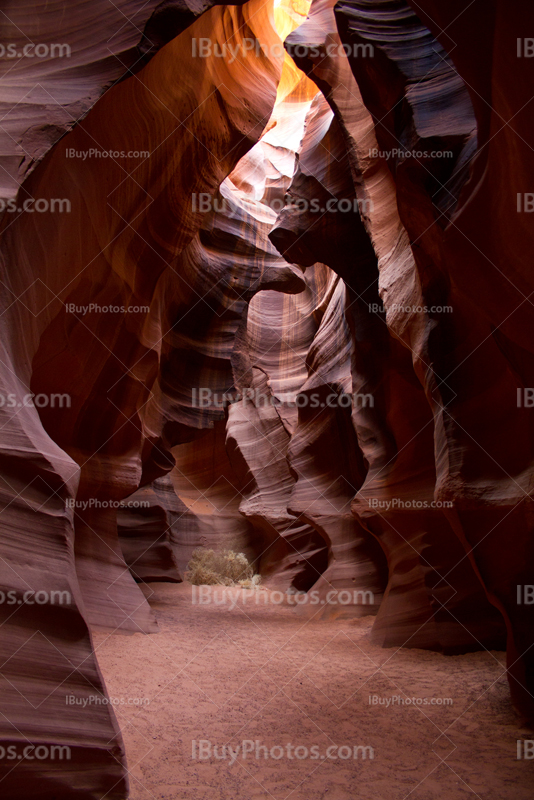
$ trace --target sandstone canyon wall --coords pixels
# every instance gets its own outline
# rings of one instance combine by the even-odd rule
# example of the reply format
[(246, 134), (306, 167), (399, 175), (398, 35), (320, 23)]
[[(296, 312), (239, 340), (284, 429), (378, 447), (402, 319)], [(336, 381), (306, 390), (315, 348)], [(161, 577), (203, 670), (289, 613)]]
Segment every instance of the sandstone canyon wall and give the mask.
[[(418, 647), (452, 653), (507, 646), (511, 697), (520, 714), (534, 720), (534, 641), (530, 607), (517, 603), (517, 587), (532, 583), (532, 409), (517, 406), (518, 393), (534, 384), (531, 366), (531, 224), (517, 209), (517, 196), (530, 191), (532, 122), (525, 82), (515, 80), (516, 38), (533, 15), (526, 3), (511, 11), (502, 3), (412, 3), (396, 0), (316, 0), (267, 6), (258, 0), (231, 6), (176, 2), (73, 5), (26, 3), (6, 5), (13, 42), (30, 7), (35, 21), (27, 36), (70, 43), (74, 59), (8, 65), (3, 85), (2, 197), (43, 202), (44, 212), (5, 211), (0, 232), (2, 299), (2, 491), (0, 569), (2, 593), (43, 592), (50, 602), (0, 606), (2, 618), (2, 747), (69, 745), (73, 754), (68, 763), (37, 761), (5, 766), (1, 784), (8, 798), (124, 798), (128, 776), (120, 733), (110, 705), (67, 705), (66, 697), (106, 696), (91, 640), (91, 629), (157, 634), (157, 623), (138, 583), (182, 580), (193, 549), (204, 546), (243, 550), (269, 588), (292, 592), (351, 592), (372, 601), (320, 606), (319, 616), (376, 614), (372, 639), (386, 647)], [(236, 57), (195, 57), (195, 42), (203, 39), (221, 48), (233, 41)], [(27, 404), (27, 394), (69, 397), (68, 406)], [(127, 154), (106, 159), (71, 157), (93, 148)], [(65, 214), (52, 211), (56, 198), (67, 201)], [(54, 592), (67, 592), (69, 603), (52, 603)], [(207, 404), (195, 402), (201, 387), (211, 393)], [(415, 159), (400, 155), (400, 150), (427, 153)]]

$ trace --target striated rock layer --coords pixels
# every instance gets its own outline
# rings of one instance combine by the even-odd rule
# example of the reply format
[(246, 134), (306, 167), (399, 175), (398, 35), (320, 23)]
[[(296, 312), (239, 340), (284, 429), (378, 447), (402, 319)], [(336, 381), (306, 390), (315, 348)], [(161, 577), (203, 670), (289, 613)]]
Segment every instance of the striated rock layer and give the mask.
[[(231, 6), (175, 2), (75, 4), (69, 18), (62, 3), (32, 3), (31, 35), (70, 44), (71, 61), (21, 59), (5, 71), (1, 196), (17, 200), (0, 222), (0, 267), (2, 274), (0, 592), (40, 592), (44, 602), (0, 603), (3, 628), (1, 746), (67, 746), (72, 758), (0, 764), (1, 786), (7, 798), (124, 798), (128, 776), (120, 733), (110, 705), (81, 702), (106, 693), (93, 650), (90, 630), (157, 633), (156, 622), (138, 582), (183, 580), (192, 550), (202, 546), (243, 550), (268, 586), (291, 593), (317, 592), (320, 604), (299, 611), (328, 617), (377, 613), (372, 635), (379, 644), (437, 649), (449, 653), (502, 646), (507, 635), (511, 692), (518, 710), (534, 719), (533, 633), (528, 607), (517, 603), (517, 586), (532, 583), (532, 411), (517, 399), (530, 380), (530, 228), (517, 200), (529, 191), (531, 113), (525, 88), (509, 68), (526, 15), (497, 3), (441, 6), (431, 0), (314, 0), (311, 6), (292, 0), (273, 8), (254, 0)], [(20, 43), (20, 13), (28, 16), (29, 0), (8, 10), (9, 42)], [(233, 42), (232, 57), (194, 55), (200, 39), (222, 49)], [(81, 155), (95, 148), (117, 154), (105, 159)], [(349, 602), (326, 601), (342, 591)], [(30, 392), (46, 402), (28, 403)]]
[[(477, 128), (468, 88), (449, 56), (408, 5), (402, 2), (349, 2), (331, 4), (313, 2), (309, 20), (286, 40), (287, 49), (324, 92), (343, 131), (363, 226), (376, 256), (377, 280), (385, 339), (378, 334), (369, 345), (375, 367), (381, 360), (380, 383), (389, 395), (381, 409), (378, 395), (373, 414), (354, 414), (355, 429), (369, 471), (353, 502), (353, 511), (380, 540), (389, 560), (389, 585), (374, 628), (374, 639), (386, 643), (458, 649), (498, 645), (503, 625), (481, 592), (504, 615), (508, 631), (509, 675), (513, 697), (524, 714), (531, 717), (531, 628), (524, 609), (517, 601), (517, 586), (524, 584), (533, 556), (528, 493), (531, 458), (525, 438), (510, 450), (518, 424), (531, 428), (527, 410), (517, 408), (517, 390), (522, 387), (507, 330), (524, 343), (527, 332), (525, 294), (513, 307), (502, 304), (493, 318), (484, 296), (492, 277), (486, 266), (480, 292), (467, 239), (453, 254), (448, 241), (457, 241), (462, 218), (477, 196), (487, 202), (492, 192), (474, 189), (486, 145), (480, 122)], [(272, 238), (290, 253), (295, 225), (282, 214)], [(337, 38), (337, 28), (346, 54), (328, 58), (326, 45)], [(471, 225), (485, 232), (487, 214), (470, 214)], [(356, 365), (356, 379), (370, 385), (361, 361)], [(528, 251), (528, 241), (516, 231), (522, 254)], [(302, 250), (313, 233), (310, 228), (298, 242)], [(490, 240), (475, 261), (492, 252)], [(510, 539), (518, 545), (502, 560)], [(516, 208), (511, 202), (508, 211), (517, 225)], [(531, 154), (521, 166), (513, 171), (523, 175)], [(462, 291), (456, 286), (455, 273), (461, 273)], [(302, 191), (302, 178), (297, 178), (295, 191)], [(503, 234), (492, 259), (507, 239)]]
[[(0, 104), (2, 123), (0, 130), (1, 156), (0, 199), (14, 198), (21, 183), (59, 139), (84, 117), (102, 94), (118, 82), (140, 71), (159, 49), (183, 31), (208, 8), (220, 4), (215, 0), (122, 0), (111, 3), (107, 0), (77, 1), (69, 4), (68, 13), (62, 0), (8, 0), (2, 8), (2, 61), (0, 68), (3, 89)], [(97, 136), (92, 142), (92, 148), (103, 149)], [(237, 0), (231, 5), (242, 5), (243, 0)]]
[(530, 582), (534, 560), (534, 542), (532, 522), (532, 414), (519, 399), (534, 382), (532, 354), (532, 278), (531, 259), (534, 231), (525, 209), (525, 193), (531, 192), (534, 167), (532, 141), (533, 110), (530, 104), (534, 64), (525, 57), (525, 32), (534, 27), (534, 9), (530, 3), (508, 4), (500, 0), (487, 6), (478, 2), (470, 9), (455, 1), (446, 6), (424, 0), (414, 9), (450, 55), (451, 69), (463, 78), (474, 110), (478, 132), (478, 148), (471, 161), (469, 181), (463, 186), (455, 212), (443, 233), (439, 254), (450, 280), (450, 294), (459, 310), (458, 321), (446, 335), (450, 343), (441, 353), (435, 348), (436, 370), (457, 394), (447, 406), (442, 450), (439, 457), (439, 495), (455, 497), (454, 527), (479, 571), (491, 599), (504, 614), (508, 629), (508, 671), (513, 700), (524, 714), (534, 718), (534, 629), (528, 608), (520, 600), (521, 587)]
[[(117, 533), (117, 506), (134, 491), (168, 472), (173, 462), (170, 447), (180, 440), (182, 421), (174, 416), (167, 375), (182, 334), (174, 327), (201, 299), (205, 315), (198, 314), (198, 325), (220, 318), (221, 304), (227, 303), (226, 337), (236, 331), (240, 314), (231, 310), (232, 274), (221, 287), (217, 256), (208, 260), (203, 273), (196, 270), (199, 249), (210, 248), (208, 230), (203, 243), (197, 234), (205, 216), (192, 205), (192, 194), (213, 193), (242, 155), (256, 142), (271, 115), (284, 60), (281, 54), (253, 59), (243, 51), (231, 66), (223, 59), (192, 59), (192, 39), (209, 35), (222, 44), (228, 36), (260, 35), (267, 44), (280, 44), (269, 10), (254, 2), (243, 7), (216, 7), (159, 50), (139, 72), (108, 90), (80, 123), (59, 141), (23, 183), (17, 202), (30, 197), (45, 200), (49, 211), (6, 213), (2, 221), (1, 251), (3, 291), (2, 396), (15, 396), (15, 407), (3, 404), (1, 591), (44, 592), (49, 600), (38, 605), (0, 606), (4, 619), (2, 653), (2, 745), (70, 746), (72, 758), (64, 764), (47, 759), (2, 764), (5, 797), (124, 797), (127, 783), (122, 742), (111, 708), (104, 703), (82, 706), (89, 695), (106, 696), (92, 649), (89, 625), (114, 630), (155, 632), (157, 627), (147, 603), (126, 566)], [(240, 276), (240, 291), (260, 289), (260, 284), (296, 292), (304, 283), (269, 244), (273, 256), (271, 268)], [(68, 151), (87, 151), (96, 141), (101, 149), (127, 153), (149, 151), (150, 157), (123, 156), (105, 161), (70, 157)], [(36, 406), (23, 400), (30, 391), (43, 397), (62, 395), (69, 401)], [(170, 555), (166, 547), (156, 568), (168, 571)], [(56, 197), (67, 201), (61, 213), (52, 208)], [(67, 592), (70, 602), (57, 603), (57, 591)], [(137, 562), (141, 541), (126, 558)], [(210, 308), (206, 284), (219, 305)], [(118, 311), (98, 311), (113, 305)]]
[[(532, 717), (534, 710), (533, 628), (518, 600), (517, 587), (524, 584), (534, 557), (531, 517), (532, 453), (523, 432), (519, 440), (516, 431), (531, 430), (532, 418), (527, 409), (518, 408), (518, 390), (530, 385), (529, 374), (517, 366), (529, 347), (532, 319), (527, 298), (531, 291), (523, 276), (530, 272), (525, 255), (531, 249), (532, 229), (517, 210), (517, 194), (527, 190), (523, 178), (532, 171), (532, 150), (520, 128), (532, 122), (532, 110), (520, 114), (527, 99), (526, 86), (506, 64), (517, 55), (517, 40), (523, 25), (534, 22), (532, 8), (509, 14), (503, 2), (490, 9), (479, 3), (470, 10), (452, 4), (445, 15), (430, 3), (421, 23), (416, 15), (426, 6), (396, 2), (367, 4), (347, 2), (336, 5), (337, 24), (344, 42), (373, 42), (378, 53), (371, 71), (358, 58), (349, 59), (366, 105), (373, 116), (378, 146), (385, 151), (395, 143), (432, 154), (421, 159), (387, 163), (396, 183), (398, 211), (409, 237), (426, 306), (449, 306), (453, 313), (431, 314), (424, 342), (423, 386), (432, 401), (435, 437), (436, 499), (452, 503), (444, 512), (494, 605), (504, 614), (508, 629), (508, 663), (511, 692), (519, 708)], [(481, 19), (486, 35), (482, 48), (509, 55), (493, 65), (465, 42), (466, 31), (479, 41)], [(493, 118), (474, 75), (482, 70), (496, 104)], [(449, 151), (450, 157), (435, 157), (434, 152)], [(388, 93), (376, 91), (378, 85), (391, 87)], [(527, 73), (533, 69), (523, 61), (520, 68)], [(401, 104), (403, 115), (392, 113)], [(415, 327), (414, 314), (406, 326)]]

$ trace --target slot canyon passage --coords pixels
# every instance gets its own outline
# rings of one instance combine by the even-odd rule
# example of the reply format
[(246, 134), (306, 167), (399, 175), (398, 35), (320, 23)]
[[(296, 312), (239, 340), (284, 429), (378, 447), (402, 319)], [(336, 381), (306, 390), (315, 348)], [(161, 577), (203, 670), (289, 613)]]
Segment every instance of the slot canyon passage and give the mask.
[(210, 0), (4, 0), (0, 4), (0, 296), (0, 620), (0, 797), (4, 800), (234, 800), (461, 800), (531, 800), (534, 794), (534, 7), (532, 0), (255, 0), (226, 5)]

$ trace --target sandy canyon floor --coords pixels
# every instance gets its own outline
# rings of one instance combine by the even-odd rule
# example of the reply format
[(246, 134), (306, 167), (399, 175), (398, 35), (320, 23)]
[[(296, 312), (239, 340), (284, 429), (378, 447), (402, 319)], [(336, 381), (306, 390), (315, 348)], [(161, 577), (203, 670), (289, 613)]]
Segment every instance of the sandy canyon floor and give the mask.
[(124, 735), (131, 786), (131, 800), (175, 800), (188, 797), (198, 800), (400, 800), (453, 800), (470, 797), (486, 800), (531, 800), (534, 796), (534, 760), (517, 760), (517, 740), (534, 738), (533, 733), (522, 728), (510, 706), (502, 652), (484, 652), (452, 657), (419, 650), (381, 649), (368, 641), (373, 619), (318, 621), (312, 611), (265, 603), (266, 589), (257, 595), (237, 589), (227, 590), (225, 604), (194, 605), (191, 585), (152, 584), (143, 587), (159, 620), (159, 635), (95, 635), (98, 659)]

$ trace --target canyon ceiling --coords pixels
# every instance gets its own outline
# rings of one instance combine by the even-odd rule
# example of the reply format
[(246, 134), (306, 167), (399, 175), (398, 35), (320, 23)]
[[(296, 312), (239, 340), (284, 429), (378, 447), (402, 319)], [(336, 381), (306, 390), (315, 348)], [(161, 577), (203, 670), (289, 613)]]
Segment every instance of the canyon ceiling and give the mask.
[[(289, 0), (222, 5), (196, 1), (7, 0), (1, 4), (2, 42), (21, 49), (29, 41), (68, 44), (70, 57), (3, 59), (0, 97), (1, 291), (0, 588), (4, 594), (69, 592), (70, 603), (1, 604), (1, 744), (67, 744), (73, 748), (69, 763), (0, 764), (5, 798), (125, 798), (127, 773), (121, 733), (111, 706), (65, 705), (65, 697), (107, 692), (93, 650), (91, 631), (157, 633), (157, 622), (139, 583), (182, 580), (193, 549), (236, 546), (248, 556), (267, 587), (287, 592), (371, 591), (372, 605), (322, 606), (321, 616), (376, 614), (371, 639), (384, 647), (417, 647), (453, 655), (481, 649), (506, 649), (511, 702), (523, 720), (534, 722), (534, 605), (519, 601), (521, 588), (534, 584), (534, 326), (534, 136), (534, 59), (519, 55), (520, 37), (534, 36), (534, 4), (527, 2), (440, 0)], [(203, 404), (193, 401), (201, 387), (232, 402)], [(24, 397), (69, 397), (68, 406), (24, 401)], [(92, 149), (115, 152), (111, 158), (79, 157)], [(211, 43), (203, 56), (194, 51), (200, 41)]]

